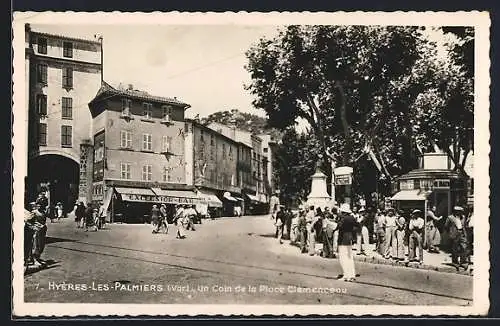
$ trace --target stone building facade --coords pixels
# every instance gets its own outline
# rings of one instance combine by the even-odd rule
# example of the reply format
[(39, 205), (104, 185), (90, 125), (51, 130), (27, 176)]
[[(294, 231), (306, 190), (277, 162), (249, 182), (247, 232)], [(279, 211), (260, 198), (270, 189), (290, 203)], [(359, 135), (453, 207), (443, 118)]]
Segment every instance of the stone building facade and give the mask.
[(91, 139), (91, 116), (87, 105), (100, 87), (102, 69), (101, 58), (102, 49), (101, 42), (94, 40), (87, 40), (33, 31), (28, 24), (25, 31), (26, 100), (28, 121), (27, 129), (28, 167), (26, 173), (27, 200), (32, 200), (41, 189), (47, 191), (51, 204), (62, 202), (67, 211), (71, 211), (79, 193), (80, 144)]

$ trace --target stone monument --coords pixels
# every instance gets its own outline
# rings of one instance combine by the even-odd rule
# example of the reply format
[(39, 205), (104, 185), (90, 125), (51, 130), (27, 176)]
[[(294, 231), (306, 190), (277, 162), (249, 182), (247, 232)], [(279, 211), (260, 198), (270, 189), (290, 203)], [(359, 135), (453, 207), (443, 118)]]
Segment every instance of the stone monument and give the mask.
[(325, 206), (326, 207), (333, 207), (334, 203), (331, 198), (327, 191), (326, 175), (320, 170), (319, 166), (319, 162), (318, 162), (315, 173), (312, 177), (310, 194), (308, 195), (306, 205), (309, 206), (321, 207), (323, 210)]

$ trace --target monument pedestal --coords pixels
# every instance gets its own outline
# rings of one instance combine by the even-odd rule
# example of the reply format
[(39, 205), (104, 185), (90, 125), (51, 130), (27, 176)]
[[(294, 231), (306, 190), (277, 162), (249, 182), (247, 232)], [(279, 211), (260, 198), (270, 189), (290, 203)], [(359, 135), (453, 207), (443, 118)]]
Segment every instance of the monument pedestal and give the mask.
[(326, 207), (330, 207), (330, 208), (334, 206), (334, 202), (328, 194), (327, 192), (326, 175), (322, 173), (318, 168), (315, 173), (312, 177), (311, 187), (311, 191), (307, 199), (306, 205), (309, 206), (319, 207), (323, 210)]

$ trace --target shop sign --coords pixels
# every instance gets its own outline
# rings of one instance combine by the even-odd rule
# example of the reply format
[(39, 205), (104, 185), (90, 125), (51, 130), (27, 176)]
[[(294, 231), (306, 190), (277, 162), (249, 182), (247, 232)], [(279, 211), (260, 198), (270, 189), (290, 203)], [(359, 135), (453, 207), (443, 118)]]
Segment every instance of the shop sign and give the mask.
[(184, 197), (164, 196), (145, 195), (137, 194), (122, 194), (122, 198), (124, 201), (145, 202), (159, 203), (172, 204), (186, 204), (191, 205), (198, 204), (202, 204), (206, 202), (204, 198), (188, 198)]
[(450, 180), (448, 179), (437, 179), (435, 180), (434, 181), (434, 188), (437, 189), (450, 189)]
[(400, 190), (413, 190), (414, 188), (414, 180), (401, 180), (400, 183)]

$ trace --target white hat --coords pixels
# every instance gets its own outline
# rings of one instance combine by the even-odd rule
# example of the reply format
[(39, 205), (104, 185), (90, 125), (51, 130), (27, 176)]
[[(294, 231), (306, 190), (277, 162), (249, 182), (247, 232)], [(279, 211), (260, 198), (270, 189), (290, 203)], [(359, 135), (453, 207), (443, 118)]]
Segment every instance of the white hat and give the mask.
[(342, 212), (348, 213), (352, 213), (351, 208), (350, 210), (350, 205), (347, 203), (342, 203), (340, 206), (339, 210)]
[(464, 211), (464, 209), (462, 207), (458, 206), (454, 206), (453, 209), (453, 211)]

